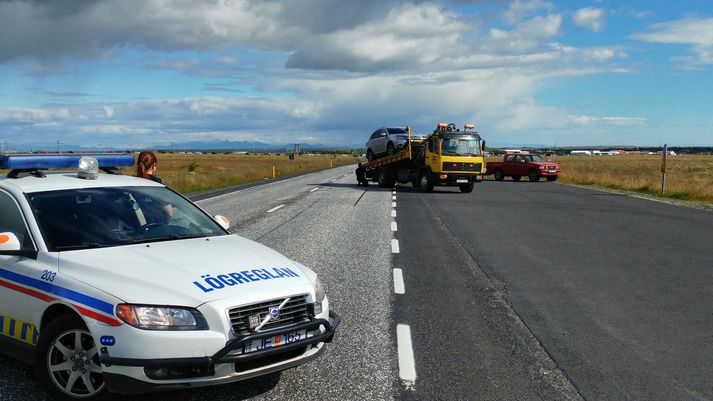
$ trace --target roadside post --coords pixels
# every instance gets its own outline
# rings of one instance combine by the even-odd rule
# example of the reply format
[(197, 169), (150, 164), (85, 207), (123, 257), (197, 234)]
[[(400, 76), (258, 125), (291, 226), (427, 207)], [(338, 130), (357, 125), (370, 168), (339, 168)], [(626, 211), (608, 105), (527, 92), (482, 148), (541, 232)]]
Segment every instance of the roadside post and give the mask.
[(275, 179), (276, 177), (276, 166), (273, 165), (272, 168), (272, 178)]
[(663, 147), (661, 165), (662, 181), (661, 185), (661, 189), (662, 193), (665, 193), (666, 179), (666, 168), (667, 148), (667, 144), (664, 144)]

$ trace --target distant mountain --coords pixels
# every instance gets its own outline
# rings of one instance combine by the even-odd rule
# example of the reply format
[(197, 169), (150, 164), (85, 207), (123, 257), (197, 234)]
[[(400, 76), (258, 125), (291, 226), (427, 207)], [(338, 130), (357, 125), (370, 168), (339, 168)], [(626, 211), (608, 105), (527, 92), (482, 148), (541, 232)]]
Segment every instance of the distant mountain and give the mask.
[[(208, 150), (215, 151), (240, 150), (247, 151), (282, 151), (289, 150), (294, 148), (294, 144), (270, 144), (258, 141), (233, 141), (224, 140), (220, 141), (193, 141), (177, 143), (156, 145), (150, 149), (166, 151), (204, 151)], [(132, 149), (128, 147), (115, 146), (97, 147), (80, 146), (72, 144), (62, 144), (59, 150), (63, 152), (72, 151), (78, 152), (91, 151), (102, 151), (109, 150), (113, 151), (140, 150), (145, 148)], [(46, 151), (53, 152), (57, 151), (57, 144), (34, 144), (32, 145), (17, 145), (12, 147), (14, 151), (24, 152), (33, 151)], [(316, 150), (330, 148), (358, 148), (362, 146), (358, 145), (316, 144), (300, 144), (301, 150)]]

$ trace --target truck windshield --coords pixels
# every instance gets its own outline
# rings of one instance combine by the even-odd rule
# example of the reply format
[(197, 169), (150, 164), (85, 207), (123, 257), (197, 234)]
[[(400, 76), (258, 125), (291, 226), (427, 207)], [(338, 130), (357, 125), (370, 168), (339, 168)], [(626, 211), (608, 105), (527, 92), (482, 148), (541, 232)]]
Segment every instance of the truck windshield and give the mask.
[(545, 161), (543, 157), (539, 155), (524, 155), (525, 159), (530, 162), (543, 162)]
[(442, 155), (463, 156), (477, 156), (481, 155), (481, 143), (479, 139), (475, 138), (444, 138), (442, 145)]
[(152, 242), (225, 235), (225, 231), (207, 215), (194, 205), (172, 191), (163, 187), (124, 187), (120, 188), (99, 188), (77, 189), (32, 193), (27, 196), (32, 209), (49, 251), (64, 251), (125, 245)]

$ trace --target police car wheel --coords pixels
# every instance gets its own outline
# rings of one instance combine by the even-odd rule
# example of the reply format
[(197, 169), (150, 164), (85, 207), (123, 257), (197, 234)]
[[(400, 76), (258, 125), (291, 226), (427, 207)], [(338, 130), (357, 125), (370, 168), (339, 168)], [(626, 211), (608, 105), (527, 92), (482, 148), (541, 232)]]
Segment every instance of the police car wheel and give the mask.
[(79, 318), (71, 316), (62, 316), (51, 322), (42, 332), (38, 342), (36, 367), (38, 378), (50, 395), (56, 400), (106, 400), (108, 396), (101, 366), (98, 361), (99, 349), (95, 344), (91, 335)]

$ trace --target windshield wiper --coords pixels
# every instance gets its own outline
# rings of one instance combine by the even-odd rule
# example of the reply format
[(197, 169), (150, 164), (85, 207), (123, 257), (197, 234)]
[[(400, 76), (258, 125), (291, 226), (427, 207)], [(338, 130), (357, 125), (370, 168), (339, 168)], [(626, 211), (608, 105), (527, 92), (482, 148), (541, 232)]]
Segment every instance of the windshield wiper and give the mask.
[(90, 249), (108, 247), (116, 246), (116, 244), (109, 244), (89, 243), (85, 243), (80, 245), (70, 245), (54, 247), (57, 252), (64, 251), (70, 251), (75, 250)]
[(129, 244), (138, 244), (154, 242), (162, 242), (169, 241), (186, 239), (201, 238), (205, 237), (205, 235), (186, 235), (182, 236), (176, 235), (169, 235), (167, 236), (161, 236), (132, 240)]

